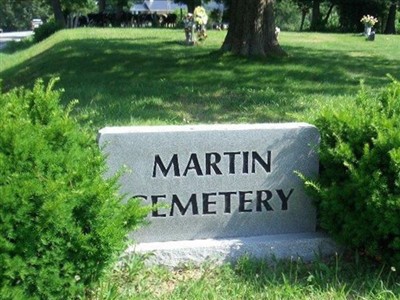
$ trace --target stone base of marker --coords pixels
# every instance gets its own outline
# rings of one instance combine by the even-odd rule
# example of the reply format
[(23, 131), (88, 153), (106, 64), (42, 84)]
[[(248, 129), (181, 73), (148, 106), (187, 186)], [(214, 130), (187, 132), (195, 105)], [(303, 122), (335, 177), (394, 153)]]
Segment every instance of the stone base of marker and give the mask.
[(226, 239), (209, 239), (163, 242), (142, 243), (135, 245), (131, 245), (126, 251), (124, 255), (129, 255), (134, 253), (145, 254), (150, 254), (146, 261), (150, 265), (163, 265), (169, 267), (174, 267), (191, 264), (198, 265), (207, 262), (218, 264), (227, 263), (235, 263), (240, 257), (247, 256), (251, 258), (271, 260), (288, 259), (294, 260), (311, 261), (317, 258), (335, 255), (339, 250), (336, 244), (324, 234), (320, 233), (298, 233), (292, 234), (272, 235)]

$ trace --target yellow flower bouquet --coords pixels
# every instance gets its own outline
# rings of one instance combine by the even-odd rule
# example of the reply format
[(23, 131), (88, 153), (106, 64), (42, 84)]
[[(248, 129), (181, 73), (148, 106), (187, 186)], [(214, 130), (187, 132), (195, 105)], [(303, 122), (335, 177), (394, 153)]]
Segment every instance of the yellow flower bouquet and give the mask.
[(196, 23), (197, 24), (202, 25), (206, 25), (208, 21), (208, 16), (205, 9), (201, 6), (197, 6), (194, 11), (194, 19)]

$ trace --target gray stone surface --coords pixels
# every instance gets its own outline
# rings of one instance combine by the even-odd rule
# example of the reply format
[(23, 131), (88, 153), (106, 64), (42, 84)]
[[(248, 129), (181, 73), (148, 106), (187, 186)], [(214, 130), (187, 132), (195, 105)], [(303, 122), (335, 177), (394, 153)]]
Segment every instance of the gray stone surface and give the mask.
[(6, 44), (11, 41), (19, 41), (30, 36), (34, 34), (34, 32), (32, 31), (21, 31), (19, 32), (0, 32), (0, 49), (1, 51), (4, 47), (5, 49)]
[(214, 239), (181, 241), (163, 242), (143, 243), (131, 246), (125, 251), (124, 255), (128, 256), (132, 253), (152, 253), (153, 255), (148, 256), (147, 262), (150, 266), (159, 264), (171, 267), (176, 267), (181, 265), (190, 264), (199, 265), (206, 262), (211, 262), (216, 264), (220, 264), (228, 262), (234, 263), (241, 257), (246, 255), (254, 259), (264, 259), (268, 260), (281, 259), (287, 259), (309, 261), (337, 253), (339, 249), (335, 243), (326, 236), (320, 233), (299, 233), (295, 234), (273, 235), (242, 238), (222, 239), (218, 240)]
[(107, 127), (99, 131), (99, 143), (108, 156), (109, 172), (113, 174), (125, 165), (130, 171), (121, 177), (121, 191), (128, 198), (141, 195), (145, 204), (156, 202), (165, 206), (160, 207), (149, 216), (150, 224), (132, 235), (137, 242), (155, 242), (185, 240), (225, 238), (315, 232), (316, 219), (315, 211), (310, 200), (304, 192), (302, 183), (294, 171), (298, 171), (307, 176), (315, 176), (318, 171), (318, 159), (314, 149), (320, 140), (316, 127), (303, 123), (278, 124), (202, 125), (190, 126)]

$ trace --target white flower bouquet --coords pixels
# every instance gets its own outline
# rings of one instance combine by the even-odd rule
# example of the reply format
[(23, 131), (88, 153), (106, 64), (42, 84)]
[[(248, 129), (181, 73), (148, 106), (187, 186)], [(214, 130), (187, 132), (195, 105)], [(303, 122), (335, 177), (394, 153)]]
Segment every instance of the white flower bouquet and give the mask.
[(373, 16), (368, 15), (364, 15), (361, 19), (360, 22), (364, 24), (366, 26), (371, 27), (375, 25), (378, 21), (378, 19)]

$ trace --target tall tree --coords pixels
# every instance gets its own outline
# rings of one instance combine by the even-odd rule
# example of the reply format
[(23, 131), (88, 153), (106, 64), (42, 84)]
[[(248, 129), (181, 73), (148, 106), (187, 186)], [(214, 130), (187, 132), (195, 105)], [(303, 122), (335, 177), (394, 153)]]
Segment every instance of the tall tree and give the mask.
[(0, 28), (6, 31), (22, 30), (26, 30), (32, 28), (30, 23), (33, 18), (40, 18), (43, 20), (47, 20), (51, 13), (50, 7), (39, 0), (21, 0), (17, 1), (13, 0), (0, 0)]
[(312, 31), (316, 31), (320, 29), (321, 25), (321, 13), (320, 6), (322, 1), (320, 0), (313, 0), (312, 3), (312, 15), (310, 29)]
[(396, 27), (395, 22), (396, 24), (396, 18), (397, 6), (400, 5), (400, 1), (390, 1), (389, 5), (390, 5), (385, 29), (384, 33), (387, 34), (395, 34), (396, 32)]
[(52, 8), (54, 15), (55, 20), (60, 26), (65, 27), (66, 23), (65, 19), (66, 15), (67, 14), (78, 11), (85, 8), (91, 7), (93, 3), (93, 0), (41, 0), (49, 4)]
[(105, 11), (106, 5), (106, 0), (98, 0), (98, 9), (99, 13), (101, 13)]
[(202, 3), (203, 2), (209, 2), (209, 0), (204, 1), (198, 0), (174, 0), (175, 3), (179, 3), (186, 4), (188, 8), (188, 12), (194, 13), (193, 12), (196, 6), (200, 6)]
[(61, 27), (65, 27), (66, 24), (64, 16), (62, 10), (62, 8), (60, 0), (51, 0), (51, 5), (54, 13), (54, 17), (56, 21)]
[[(324, 30), (328, 22), (330, 16), (335, 6), (335, 2), (331, 0), (330, 1), (322, 0), (308, 0), (310, 3), (312, 10), (310, 29), (312, 31), (317, 31)], [(329, 6), (328, 11), (327, 11), (325, 16), (324, 17), (321, 11), (321, 5), (327, 3)]]
[(312, 6), (312, 1), (310, 0), (296, 0), (293, 2), (297, 2), (298, 7), (301, 13), (301, 21), (299, 30), (302, 31), (303, 31), (306, 17), (310, 10)]
[(373, 16), (379, 18), (379, 22), (377, 25), (377, 29), (382, 28), (382, 21), (386, 15), (388, 7), (389, 0), (334, 0), (337, 6), (340, 20), (340, 24), (343, 31), (358, 32), (363, 31), (363, 25), (360, 21), (363, 15), (367, 15), (368, 14)]
[(221, 49), (223, 51), (229, 51), (235, 54), (246, 56), (282, 56), (286, 54), (279, 44), (275, 32), (275, 28), (274, 12), (273, 8), (274, 0), (251, 0), (247, 1), (237, 0), (232, 0), (230, 10), (230, 19), (228, 32)]
[[(325, 30), (336, 3), (337, 0), (291, 0), (296, 3), (301, 13), (301, 18), (300, 31), (304, 30), (304, 24), (306, 19), (307, 13), (308, 15), (311, 9), (311, 14), (310, 31), (318, 31)], [(327, 9), (326, 11), (325, 6)]]

